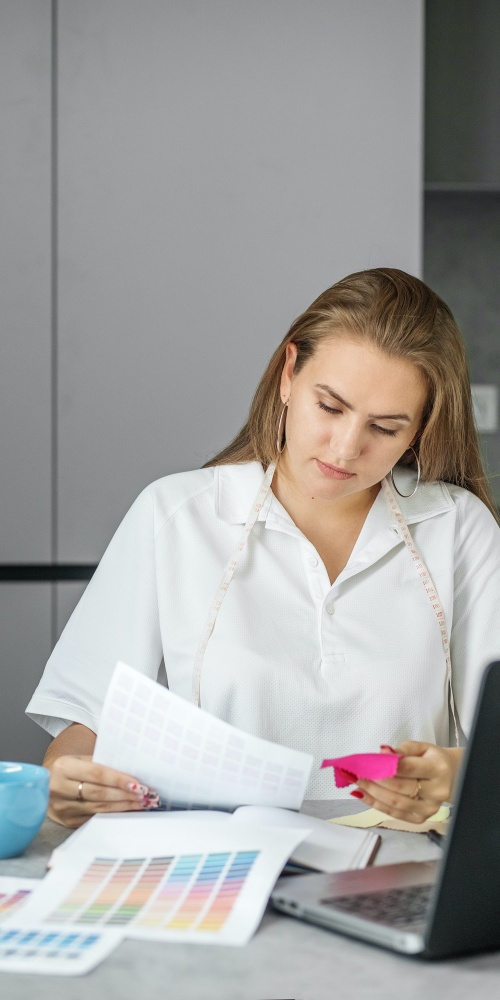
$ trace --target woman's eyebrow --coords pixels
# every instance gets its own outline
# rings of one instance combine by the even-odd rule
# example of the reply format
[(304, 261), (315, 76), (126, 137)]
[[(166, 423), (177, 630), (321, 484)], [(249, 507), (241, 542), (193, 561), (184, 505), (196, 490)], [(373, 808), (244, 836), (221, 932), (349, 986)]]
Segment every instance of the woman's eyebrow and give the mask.
[[(350, 410), (355, 408), (345, 400), (335, 391), (329, 386), (325, 384), (316, 384), (315, 388), (326, 391), (329, 395)], [(403, 413), (401, 414), (367, 414), (371, 419), (386, 420), (397, 420), (409, 422), (410, 424), (411, 420), (407, 414)]]

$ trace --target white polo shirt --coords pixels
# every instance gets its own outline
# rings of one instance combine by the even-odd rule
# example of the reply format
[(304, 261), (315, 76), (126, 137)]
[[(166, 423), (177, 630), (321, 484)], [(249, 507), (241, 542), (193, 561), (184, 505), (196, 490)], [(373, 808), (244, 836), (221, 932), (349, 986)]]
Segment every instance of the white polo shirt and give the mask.
[[(337, 794), (329, 771), (320, 771), (322, 758), (378, 750), (380, 743), (395, 745), (408, 738), (450, 745), (446, 668), (437, 619), (382, 493), (377, 496), (346, 567), (332, 585), (319, 555), (270, 491), (254, 527), (225, 598), (205, 654), (201, 679), (201, 707), (252, 734), (314, 754), (315, 761), (306, 796), (310, 798), (330, 798)], [(225, 565), (237, 543), (264, 472), (258, 462), (179, 473), (160, 479), (143, 491), (124, 518), (52, 654), (27, 712), (55, 737), (71, 720), (98, 731), (102, 702), (117, 659), (156, 679), (163, 658), (171, 691), (191, 700), (193, 661)], [(439, 482), (421, 485), (413, 498), (398, 500), (415, 542), (431, 574), (445, 611), (451, 642), (453, 687), (460, 727), (468, 734), (482, 671), (489, 661), (500, 658), (500, 530), (484, 504), (466, 490)], [(410, 492), (412, 480), (404, 470), (397, 470), (401, 492)]]

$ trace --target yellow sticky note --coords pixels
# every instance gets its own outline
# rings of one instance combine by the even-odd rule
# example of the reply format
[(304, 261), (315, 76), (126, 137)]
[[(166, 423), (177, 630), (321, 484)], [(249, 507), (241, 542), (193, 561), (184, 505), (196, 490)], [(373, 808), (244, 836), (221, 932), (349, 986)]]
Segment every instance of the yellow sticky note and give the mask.
[(379, 825), (383, 819), (387, 818), (385, 814), (373, 808), (369, 808), (357, 813), (330, 819), (329, 822), (342, 825), (359, 828), (367, 828)]
[(341, 825), (359, 828), (366, 828), (380, 826), (412, 832), (424, 833), (429, 829), (434, 827), (436, 823), (443, 823), (448, 820), (450, 811), (448, 806), (441, 806), (437, 812), (422, 824), (414, 824), (396, 819), (376, 809), (370, 808), (358, 813), (330, 819), (329, 822)]

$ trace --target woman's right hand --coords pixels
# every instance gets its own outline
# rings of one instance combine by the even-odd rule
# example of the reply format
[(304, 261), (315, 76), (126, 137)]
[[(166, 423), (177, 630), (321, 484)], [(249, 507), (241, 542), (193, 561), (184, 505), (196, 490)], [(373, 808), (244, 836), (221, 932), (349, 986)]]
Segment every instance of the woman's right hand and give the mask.
[(158, 808), (159, 796), (135, 777), (93, 762), (92, 757), (96, 740), (96, 733), (80, 723), (72, 723), (57, 736), (48, 747), (43, 764), (50, 770), (50, 794), (48, 816), (59, 824), (75, 829), (80, 826), (93, 815), (112, 812), (135, 811)]
[(50, 798), (48, 812), (50, 818), (63, 825), (74, 829), (80, 826), (93, 815), (112, 812), (135, 811), (158, 808), (159, 796), (132, 776), (93, 762), (91, 755), (64, 755), (56, 757), (49, 765), (50, 775)]

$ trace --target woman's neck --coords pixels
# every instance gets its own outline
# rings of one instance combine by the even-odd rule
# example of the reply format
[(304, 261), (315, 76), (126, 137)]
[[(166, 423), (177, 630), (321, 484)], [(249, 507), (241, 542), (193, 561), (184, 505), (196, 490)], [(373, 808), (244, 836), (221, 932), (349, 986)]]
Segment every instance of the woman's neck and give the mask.
[(380, 490), (379, 482), (371, 487), (346, 496), (328, 500), (320, 497), (309, 496), (287, 476), (285, 471), (278, 466), (275, 472), (272, 483), (272, 491), (297, 526), (307, 534), (302, 525), (312, 524), (316, 528), (322, 525), (326, 528), (335, 524), (346, 524), (353, 523), (362, 525)]
[(328, 502), (301, 495), (300, 490), (295, 490), (287, 478), (276, 473), (272, 485), (273, 492), (301, 532), (315, 548), (324, 563), (331, 586), (344, 569), (348, 562), (367, 516), (380, 489), (380, 484), (343, 498)]

